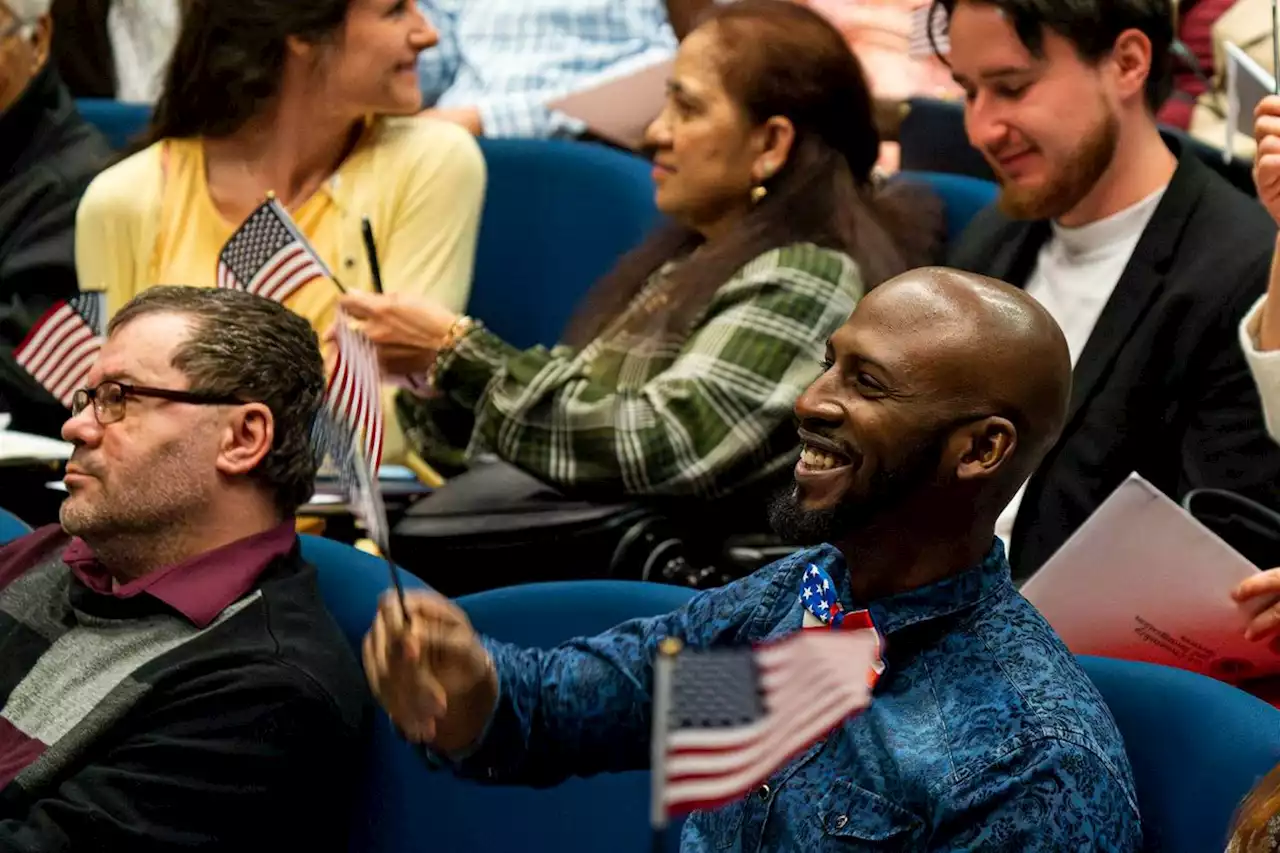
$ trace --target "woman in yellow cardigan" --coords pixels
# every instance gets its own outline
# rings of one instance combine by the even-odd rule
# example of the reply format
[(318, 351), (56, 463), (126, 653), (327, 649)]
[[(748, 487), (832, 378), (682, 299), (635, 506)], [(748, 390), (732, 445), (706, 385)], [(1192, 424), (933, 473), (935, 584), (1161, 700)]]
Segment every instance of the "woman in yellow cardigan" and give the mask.
[[(219, 249), (267, 194), (273, 191), (347, 290), (373, 290), (361, 234), (361, 217), (370, 218), (388, 290), (432, 296), (462, 311), (469, 293), (485, 179), (484, 161), (473, 136), (455, 125), (422, 117), (416, 56), (436, 42), (436, 33), (412, 0), (191, 0), (144, 148), (101, 174), (85, 193), (77, 219), (76, 262), (81, 290), (104, 292), (108, 316), (142, 290), (157, 283), (214, 286)], [(326, 282), (314, 282), (292, 295), (286, 303), (322, 333), (331, 325), (340, 293)], [(397, 458), (402, 443), (397, 430), (388, 430), (387, 459)]]

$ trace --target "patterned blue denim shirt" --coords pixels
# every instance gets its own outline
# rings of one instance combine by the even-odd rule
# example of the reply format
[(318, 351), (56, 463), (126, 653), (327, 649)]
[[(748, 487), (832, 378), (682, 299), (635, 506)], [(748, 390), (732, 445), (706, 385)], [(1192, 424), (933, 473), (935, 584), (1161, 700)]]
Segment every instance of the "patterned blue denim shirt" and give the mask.
[[(1132, 776), (1115, 723), (1091, 682), (1042, 617), (1012, 586), (1003, 548), (998, 539), (981, 565), (951, 579), (871, 604), (871, 616), (886, 638), (887, 670), (876, 687), (872, 707), (777, 772), (758, 791), (726, 807), (692, 815), (683, 830), (683, 851), (840, 851), (877, 850), (1138, 851), (1141, 831)], [(802, 573), (811, 562), (827, 570), (840, 589), (841, 605), (852, 607), (843, 559), (835, 549), (824, 547), (798, 553), (732, 585), (703, 592), (670, 616), (628, 622), (610, 631), (547, 651), (522, 649), (486, 639), (500, 676), (500, 699), (479, 746), (456, 765), (459, 773), (493, 781), (542, 785), (576, 775), (644, 768), (649, 762), (652, 662), (659, 639), (675, 635), (694, 648), (779, 637), (801, 628), (803, 611), (798, 599)]]

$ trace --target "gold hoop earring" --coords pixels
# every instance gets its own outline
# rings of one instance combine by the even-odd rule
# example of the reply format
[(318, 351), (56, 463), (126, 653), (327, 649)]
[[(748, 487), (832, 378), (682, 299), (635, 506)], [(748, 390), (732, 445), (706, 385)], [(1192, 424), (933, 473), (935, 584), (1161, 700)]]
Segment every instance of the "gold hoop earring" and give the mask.
[(754, 204), (758, 204), (767, 194), (767, 190), (763, 185), (758, 185), (752, 188), (750, 195), (751, 202)]

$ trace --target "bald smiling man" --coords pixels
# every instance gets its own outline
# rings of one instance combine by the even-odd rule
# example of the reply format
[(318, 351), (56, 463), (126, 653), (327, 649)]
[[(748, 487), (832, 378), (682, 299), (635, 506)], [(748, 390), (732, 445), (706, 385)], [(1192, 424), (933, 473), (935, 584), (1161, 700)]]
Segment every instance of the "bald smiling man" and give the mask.
[(390, 602), (382, 608), (365, 644), (365, 665), (372, 689), (402, 730), (461, 775), (517, 784), (550, 784), (569, 776), (648, 766), (652, 669), (657, 642), (670, 635), (697, 649), (769, 640), (833, 619), (803, 596), (807, 578), (828, 579), (845, 614), (864, 609), (885, 639), (886, 656), (871, 707), (786, 766), (752, 795), (716, 811), (695, 813), (684, 827), (683, 851), (792, 851), (902, 849), (921, 851), (1138, 851), (1142, 840), (1131, 772), (1114, 721), (1090, 681), (1038, 612), (1017, 593), (994, 525), (999, 512), (1059, 435), (1070, 395), (1071, 365), (1062, 331), (1036, 301), (1007, 284), (952, 270), (922, 268), (872, 290), (830, 342), (827, 370), (796, 403), (804, 449), (792, 487), (772, 507), (778, 529), (813, 546), (729, 586), (701, 593), (682, 609), (551, 650), (524, 649), (478, 637), (459, 609), (438, 596), (412, 595), (410, 628)]

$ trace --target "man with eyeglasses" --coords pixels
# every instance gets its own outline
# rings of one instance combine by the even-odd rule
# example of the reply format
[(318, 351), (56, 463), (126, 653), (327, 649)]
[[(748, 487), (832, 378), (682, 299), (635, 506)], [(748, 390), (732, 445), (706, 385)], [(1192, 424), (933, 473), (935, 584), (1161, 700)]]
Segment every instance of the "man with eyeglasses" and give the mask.
[(52, 303), (78, 292), (74, 261), (74, 225), (79, 200), (91, 179), (110, 159), (110, 150), (104, 139), (80, 117), (50, 58), (50, 0), (0, 0), (0, 412), (9, 411), (14, 429), (54, 436), (66, 411), (12, 359), (12, 348), (19, 344), (31, 326)]
[(62, 436), (75, 445), (66, 472), (61, 521), (0, 548), (0, 850), (225, 851), (346, 850), (347, 811), (354, 800), (369, 706), (356, 659), (322, 604), (314, 569), (302, 562), (293, 513), (311, 493), (316, 469), (309, 434), (326, 383), (316, 336), (305, 320), (272, 301), (234, 290), (156, 286), (125, 305), (113, 318), (101, 354), (76, 397)]

